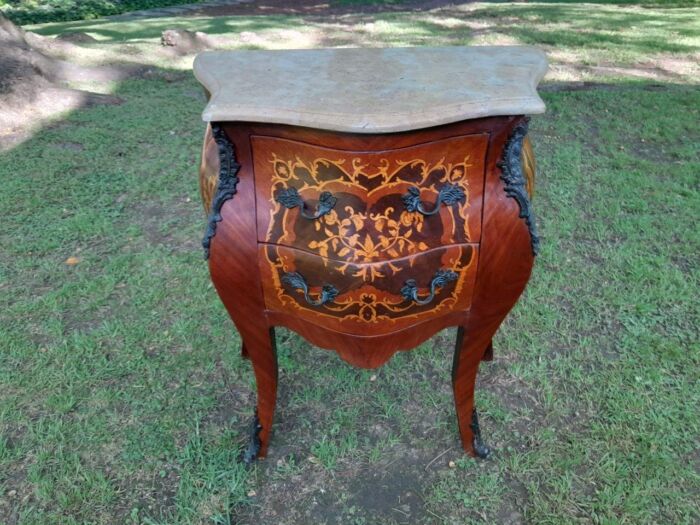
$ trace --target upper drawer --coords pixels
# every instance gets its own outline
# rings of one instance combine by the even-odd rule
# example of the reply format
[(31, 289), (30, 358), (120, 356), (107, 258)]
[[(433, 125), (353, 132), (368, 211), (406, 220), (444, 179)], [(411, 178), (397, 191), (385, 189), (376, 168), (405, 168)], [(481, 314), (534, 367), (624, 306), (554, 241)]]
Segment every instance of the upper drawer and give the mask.
[(328, 148), (280, 138), (257, 136), (251, 138), (255, 174), (258, 238), (260, 242), (291, 246), (333, 259), (364, 263), (403, 257), (448, 244), (474, 243), (480, 241), (481, 215), (485, 158), (488, 141), (488, 134), (476, 134), (445, 139), (409, 147), (379, 151), (352, 151)]

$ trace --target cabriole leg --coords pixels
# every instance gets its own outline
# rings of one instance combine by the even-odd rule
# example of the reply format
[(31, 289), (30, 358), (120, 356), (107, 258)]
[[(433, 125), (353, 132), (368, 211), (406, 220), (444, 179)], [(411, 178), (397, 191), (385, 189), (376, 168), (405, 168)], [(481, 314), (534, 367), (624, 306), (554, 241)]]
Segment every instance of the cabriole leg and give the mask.
[(250, 464), (258, 458), (266, 456), (270, 438), (276, 401), (278, 373), (274, 329), (270, 329), (264, 337), (257, 333), (254, 342), (244, 336), (244, 346), (253, 366), (256, 380), (257, 392), (257, 402), (255, 414), (249, 430), (249, 440), (242, 458), (246, 464)]
[(453, 363), (452, 378), (455, 405), (462, 444), (465, 452), (474, 457), (488, 458), (492, 450), (483, 443), (479, 426), (478, 415), (474, 405), (474, 395), (475, 383), (479, 365), (488, 349), (484, 342), (478, 337), (470, 337), (465, 332), (464, 327), (459, 327), (458, 332)]

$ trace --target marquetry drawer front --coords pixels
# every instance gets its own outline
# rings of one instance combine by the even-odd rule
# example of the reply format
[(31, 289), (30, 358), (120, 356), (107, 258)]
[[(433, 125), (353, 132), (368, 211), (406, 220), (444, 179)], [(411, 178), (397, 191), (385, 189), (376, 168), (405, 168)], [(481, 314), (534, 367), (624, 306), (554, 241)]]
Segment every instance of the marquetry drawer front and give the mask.
[(369, 152), (332, 149), (290, 140), (260, 136), (252, 137), (257, 203), (258, 238), (260, 242), (296, 247), (321, 256), (361, 264), (409, 256), (445, 245), (479, 242), (485, 157), (488, 140), (486, 133), (451, 138), (399, 149)]
[(432, 250), (418, 255), (385, 262), (357, 265), (353, 263), (322, 258), (301, 250), (275, 245), (259, 245), (259, 259), (266, 308), (303, 318), (340, 332), (360, 335), (389, 333), (455, 310), (469, 309), (476, 273), (478, 245), (456, 245)]

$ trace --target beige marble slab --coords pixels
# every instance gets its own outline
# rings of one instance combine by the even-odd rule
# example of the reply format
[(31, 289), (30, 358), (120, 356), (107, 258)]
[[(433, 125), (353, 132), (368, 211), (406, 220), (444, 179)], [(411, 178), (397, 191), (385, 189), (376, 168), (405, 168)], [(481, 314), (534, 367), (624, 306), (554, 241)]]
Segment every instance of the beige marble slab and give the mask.
[(216, 51), (200, 53), (194, 61), (194, 74), (212, 95), (203, 113), (204, 121), (247, 121), (296, 125), (320, 129), (364, 133), (397, 132), (487, 116), (544, 113), (545, 107), (535, 89), (548, 68), (545, 54), (536, 48), (523, 46), (473, 46), (475, 47), (292, 50), (278, 51)]

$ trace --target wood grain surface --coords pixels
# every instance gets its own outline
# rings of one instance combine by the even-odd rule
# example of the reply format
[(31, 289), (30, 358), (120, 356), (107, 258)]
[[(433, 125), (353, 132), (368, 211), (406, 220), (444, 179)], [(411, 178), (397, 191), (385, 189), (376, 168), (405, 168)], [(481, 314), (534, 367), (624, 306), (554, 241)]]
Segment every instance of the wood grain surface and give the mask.
[[(382, 151), (357, 151), (327, 148), (302, 142), (261, 136), (252, 137), (257, 196), (258, 241), (301, 248), (322, 256), (359, 263), (398, 258), (441, 246), (479, 241), (485, 156), (489, 135), (482, 133), (433, 141), (414, 146)], [(302, 217), (299, 207), (288, 209), (278, 201), (280, 194), (290, 189), (295, 190), (311, 210), (316, 209), (322, 192), (329, 192), (337, 201), (330, 212), (316, 219)], [(457, 187), (465, 197), (452, 205), (438, 204), (438, 213), (426, 216), (416, 211), (408, 211), (402, 198), (412, 187), (418, 189), (426, 210), (434, 210), (440, 188)]]
[[(409, 350), (449, 326), (460, 326), (453, 367), (453, 387), (459, 430), (465, 452), (474, 454), (471, 420), (474, 403), (474, 384), (481, 360), (493, 358), (492, 337), (526, 286), (533, 264), (528, 227), (520, 217), (518, 201), (506, 195), (498, 163), (512, 131), (523, 116), (478, 119), (419, 131), (377, 135), (337, 133), (285, 126), (249, 123), (222, 123), (240, 164), (238, 192), (222, 206), (222, 220), (211, 243), (209, 264), (212, 280), (243, 340), (242, 353), (251, 359), (258, 389), (257, 412), (261, 424), (259, 457), (265, 456), (270, 438), (277, 391), (277, 368), (273, 326), (284, 326), (297, 332), (317, 346), (335, 351), (352, 365), (370, 368), (382, 365), (397, 351)], [(428, 209), (436, 197), (436, 185), (456, 167), (463, 167), (470, 165), (457, 181), (465, 190), (466, 200), (423, 219), (423, 237), (418, 236), (414, 217), (411, 223), (417, 243), (390, 253), (378, 234), (389, 228), (388, 219), (401, 223), (400, 196), (409, 185), (427, 182), (419, 189)], [(368, 236), (367, 249), (343, 252), (340, 237), (336, 247), (329, 241), (325, 252), (318, 246), (339, 233), (329, 223), (299, 218), (300, 212), (276, 206), (275, 195), (280, 166), (287, 185), (293, 184), (313, 210), (321, 190), (334, 190), (353, 211), (334, 219), (339, 222), (356, 214), (367, 214), (348, 235)], [(420, 297), (426, 297), (432, 274), (442, 267), (454, 269), (460, 278), (437, 289), (432, 303), (422, 307), (402, 298), (400, 288), (407, 279), (416, 279)], [(204, 206), (211, 200), (217, 167), (216, 149), (206, 131), (200, 176)], [(311, 300), (319, 298), (322, 285), (332, 284), (339, 292), (333, 301), (318, 307), (310, 305), (299, 289), (282, 283), (282, 274), (295, 271), (304, 277)], [(530, 196), (534, 188), (534, 159), (530, 143), (523, 143), (523, 172)], [(377, 225), (375, 220), (385, 215), (387, 224)]]

